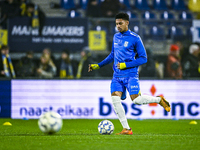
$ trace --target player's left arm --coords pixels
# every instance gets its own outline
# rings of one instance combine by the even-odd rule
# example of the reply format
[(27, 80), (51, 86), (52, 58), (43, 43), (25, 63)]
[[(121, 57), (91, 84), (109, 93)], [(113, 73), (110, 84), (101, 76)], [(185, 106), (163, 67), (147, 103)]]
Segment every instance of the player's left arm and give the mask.
[(142, 42), (141, 38), (139, 36), (137, 40), (137, 41), (135, 45), (135, 46), (137, 53), (138, 56), (133, 60), (129, 62), (122, 62), (117, 64), (117, 66), (119, 69), (123, 69), (136, 67), (141, 65), (147, 62), (147, 56), (146, 51)]

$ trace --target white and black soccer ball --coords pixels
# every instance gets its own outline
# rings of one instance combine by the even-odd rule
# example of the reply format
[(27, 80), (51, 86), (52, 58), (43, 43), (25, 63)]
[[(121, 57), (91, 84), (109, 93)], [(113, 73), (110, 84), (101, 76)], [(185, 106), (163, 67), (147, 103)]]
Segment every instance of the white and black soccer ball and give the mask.
[(100, 134), (112, 134), (114, 130), (114, 126), (112, 122), (108, 120), (104, 120), (100, 122), (98, 126), (98, 130)]
[(50, 112), (47, 112), (40, 116), (39, 120), (38, 121), (38, 125), (40, 130), (44, 133), (52, 134), (57, 132), (61, 130), (63, 123), (61, 116), (57, 113), (53, 111), (48, 111)]

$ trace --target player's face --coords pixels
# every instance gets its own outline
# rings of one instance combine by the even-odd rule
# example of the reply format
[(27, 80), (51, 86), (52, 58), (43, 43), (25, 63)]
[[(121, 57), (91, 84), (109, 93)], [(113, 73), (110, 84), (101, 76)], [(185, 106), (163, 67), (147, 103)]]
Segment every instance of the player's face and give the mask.
[(116, 19), (116, 26), (119, 32), (124, 32), (128, 30), (128, 27), (129, 21), (121, 19)]

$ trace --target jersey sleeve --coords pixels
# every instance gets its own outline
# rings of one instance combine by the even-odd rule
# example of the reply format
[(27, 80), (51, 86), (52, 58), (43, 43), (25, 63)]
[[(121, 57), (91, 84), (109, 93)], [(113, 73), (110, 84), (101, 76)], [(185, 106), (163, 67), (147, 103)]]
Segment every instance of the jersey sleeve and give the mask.
[(125, 62), (126, 66), (126, 68), (130, 68), (139, 66), (147, 62), (147, 56), (146, 51), (142, 42), (141, 38), (139, 36), (136, 42), (135, 47), (135, 48), (137, 52), (137, 57), (133, 60), (129, 62)]
[(99, 63), (98, 62), (99, 67), (102, 67), (113, 62), (114, 60), (114, 47), (113, 46), (115, 45), (112, 45), (112, 50), (110, 54), (102, 61)]

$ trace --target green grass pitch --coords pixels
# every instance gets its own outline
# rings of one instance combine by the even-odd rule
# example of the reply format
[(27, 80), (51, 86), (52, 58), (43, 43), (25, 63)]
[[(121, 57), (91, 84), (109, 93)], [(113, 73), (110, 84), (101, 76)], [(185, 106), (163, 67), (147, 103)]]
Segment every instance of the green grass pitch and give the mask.
[[(37, 120), (32, 119), (28, 120), (12, 119), (0, 119), (0, 150), (63, 150), (130, 150), (196, 150), (200, 150), (200, 120), (196, 120), (198, 124), (194, 125), (189, 124), (190, 120), (128, 120), (130, 125), (133, 130), (133, 135), (116, 135), (114, 134), (123, 130), (119, 121), (115, 119), (108, 119), (112, 121), (115, 127), (114, 133), (111, 135), (100, 135), (97, 128), (99, 123), (102, 119), (77, 119), (63, 120), (63, 127), (61, 131), (55, 134), (51, 135), (46, 135), (40, 131), (37, 124)], [(3, 123), (9, 121), (13, 126), (4, 126)]]

